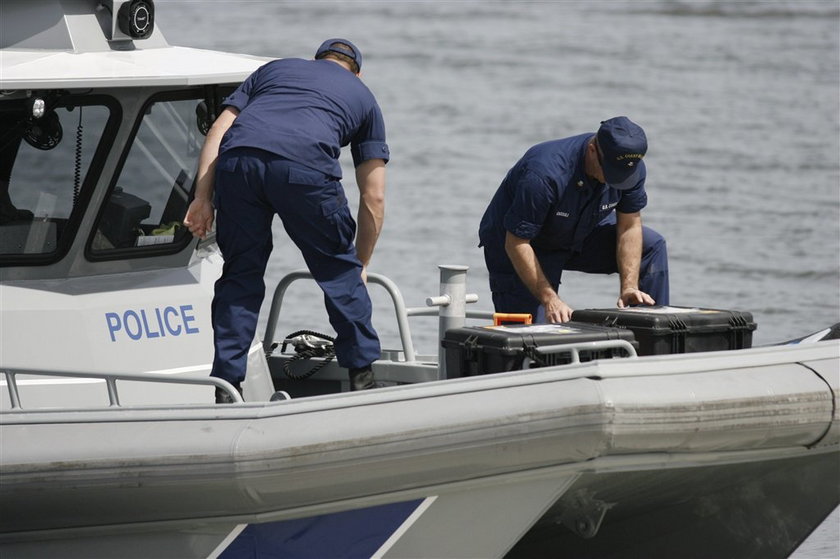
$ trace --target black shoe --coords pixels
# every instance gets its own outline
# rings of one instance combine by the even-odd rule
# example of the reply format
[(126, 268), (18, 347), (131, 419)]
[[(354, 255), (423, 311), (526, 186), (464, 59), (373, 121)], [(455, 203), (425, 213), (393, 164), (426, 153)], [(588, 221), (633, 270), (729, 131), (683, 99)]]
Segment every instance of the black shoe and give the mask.
[(376, 382), (371, 366), (369, 365), (362, 368), (352, 368), (349, 370), (350, 382), (350, 387), (351, 391), (372, 389), (380, 387)]
[[(231, 404), (236, 403), (232, 396), (225, 390), (219, 387), (215, 387), (215, 400), (216, 404)], [(241, 396), (242, 394), (242, 389), (239, 384), (234, 384), (234, 386)]]

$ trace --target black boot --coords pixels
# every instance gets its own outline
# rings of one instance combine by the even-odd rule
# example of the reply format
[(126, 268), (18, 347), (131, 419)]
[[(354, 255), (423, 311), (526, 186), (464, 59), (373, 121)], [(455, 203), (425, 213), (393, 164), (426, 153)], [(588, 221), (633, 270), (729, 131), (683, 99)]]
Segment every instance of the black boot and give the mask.
[[(232, 396), (225, 390), (219, 387), (215, 387), (215, 400), (216, 404), (231, 404), (235, 402)], [(238, 384), (233, 384), (234, 388), (242, 395), (242, 387)]]
[(360, 368), (352, 368), (349, 370), (350, 382), (350, 387), (351, 391), (371, 389), (380, 387), (375, 380), (371, 366), (370, 365)]

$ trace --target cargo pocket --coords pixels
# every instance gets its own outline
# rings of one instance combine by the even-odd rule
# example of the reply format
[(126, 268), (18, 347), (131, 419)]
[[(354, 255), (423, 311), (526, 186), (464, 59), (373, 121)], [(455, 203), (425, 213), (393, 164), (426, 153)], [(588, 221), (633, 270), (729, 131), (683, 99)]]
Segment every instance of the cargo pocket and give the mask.
[(356, 224), (350, 212), (346, 198), (342, 193), (338, 193), (337, 195), (321, 202), (321, 212), (324, 217), (331, 227), (331, 232), (334, 237), (334, 252), (342, 254), (350, 252), (356, 232)]

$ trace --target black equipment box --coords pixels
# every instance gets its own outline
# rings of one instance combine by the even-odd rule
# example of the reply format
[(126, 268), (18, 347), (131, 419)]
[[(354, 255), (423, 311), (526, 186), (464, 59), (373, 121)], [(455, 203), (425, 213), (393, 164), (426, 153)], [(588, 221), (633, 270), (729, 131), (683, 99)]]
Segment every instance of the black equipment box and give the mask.
[(572, 317), (574, 321), (628, 329), (632, 331), (639, 345), (638, 350), (639, 355), (671, 354), (749, 348), (752, 344), (752, 333), (757, 327), (750, 312), (669, 306), (639, 306), (622, 309), (587, 309), (574, 311)]
[[(568, 322), (561, 324), (532, 324), (458, 328), (447, 330), (441, 344), (445, 350), (447, 377), (469, 376), (572, 363), (572, 352), (566, 350), (544, 354), (534, 351), (540, 348), (559, 345), (609, 340), (625, 340), (636, 348), (634, 336), (630, 330), (597, 326), (592, 324)], [(580, 362), (598, 359), (627, 356), (629, 352), (620, 346), (608, 348), (582, 349), (578, 351)]]
[(100, 230), (114, 248), (123, 248), (135, 246), (135, 242), (140, 232), (140, 226), (142, 221), (150, 216), (151, 206), (147, 201), (124, 191), (117, 186), (109, 198), (100, 223)]

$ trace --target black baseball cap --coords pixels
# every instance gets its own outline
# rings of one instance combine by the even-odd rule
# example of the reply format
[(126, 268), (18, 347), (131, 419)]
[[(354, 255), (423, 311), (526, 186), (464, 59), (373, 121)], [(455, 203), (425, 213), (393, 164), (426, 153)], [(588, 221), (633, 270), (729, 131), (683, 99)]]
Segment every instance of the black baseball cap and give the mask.
[(339, 38), (332, 38), (323, 42), (316, 52), (315, 59), (321, 59), (330, 52), (344, 55), (352, 59), (356, 64), (357, 68), (357, 72), (361, 70), (362, 62), (362, 55), (359, 49), (353, 43), (348, 40)]

